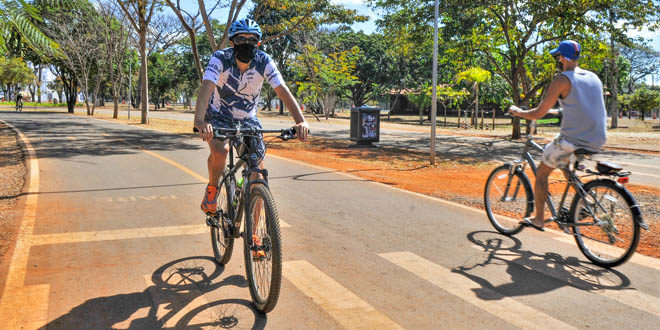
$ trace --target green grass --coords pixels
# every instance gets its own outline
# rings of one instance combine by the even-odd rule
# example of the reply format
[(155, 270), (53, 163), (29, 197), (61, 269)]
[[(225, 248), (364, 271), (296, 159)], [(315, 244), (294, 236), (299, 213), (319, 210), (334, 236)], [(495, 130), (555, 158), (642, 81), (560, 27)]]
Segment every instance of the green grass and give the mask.
[(541, 119), (537, 120), (537, 124), (542, 125), (555, 124), (559, 124), (559, 119), (557, 118), (549, 118), (547, 119)]
[[(41, 107), (65, 107), (68, 105), (65, 103), (54, 103), (56, 104), (51, 103), (47, 103), (27, 102), (23, 102), (23, 107), (36, 107), (34, 106)], [(6, 105), (15, 106), (15, 102), (0, 102), (0, 105)], [(82, 104), (80, 104), (76, 106), (82, 106)]]

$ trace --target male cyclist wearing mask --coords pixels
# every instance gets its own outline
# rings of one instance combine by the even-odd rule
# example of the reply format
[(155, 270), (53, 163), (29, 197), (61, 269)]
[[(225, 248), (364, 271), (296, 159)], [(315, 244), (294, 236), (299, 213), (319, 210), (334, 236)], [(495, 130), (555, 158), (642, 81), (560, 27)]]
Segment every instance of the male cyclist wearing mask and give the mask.
[(509, 109), (510, 114), (531, 120), (541, 119), (558, 101), (563, 109), (560, 133), (550, 144), (546, 145), (540, 166), (537, 171), (534, 192), (535, 197), (536, 213), (535, 218), (526, 218), (521, 224), (543, 231), (544, 223), (544, 210), (548, 192), (548, 177), (554, 169), (568, 166), (574, 151), (578, 149), (585, 149), (591, 152), (598, 152), (606, 141), (607, 116), (604, 101), (602, 83), (596, 74), (578, 67), (578, 63), (581, 47), (576, 41), (566, 40), (560, 43), (558, 47), (550, 51), (551, 55), (555, 56), (560, 73), (551, 83), (545, 96), (538, 107), (527, 111), (522, 110), (514, 106)]
[[(209, 144), (210, 152), (207, 163), (209, 174), (209, 180), (201, 206), (202, 211), (209, 213), (216, 212), (219, 180), (225, 165), (229, 147), (228, 141), (213, 139), (213, 128), (233, 128), (237, 126), (263, 128), (257, 117), (257, 104), (263, 83), (266, 79), (278, 96), (284, 103), (295, 121), (298, 138), (302, 141), (306, 141), (309, 127), (295, 99), (287, 87), (274, 62), (269, 55), (258, 49), (262, 35), (259, 25), (251, 19), (244, 19), (233, 22), (229, 29), (229, 38), (231, 47), (216, 51), (212, 56), (204, 74), (197, 100), (193, 125), (200, 131), (200, 137)], [(265, 146), (262, 139), (257, 139), (259, 154), (262, 158), (265, 153)]]

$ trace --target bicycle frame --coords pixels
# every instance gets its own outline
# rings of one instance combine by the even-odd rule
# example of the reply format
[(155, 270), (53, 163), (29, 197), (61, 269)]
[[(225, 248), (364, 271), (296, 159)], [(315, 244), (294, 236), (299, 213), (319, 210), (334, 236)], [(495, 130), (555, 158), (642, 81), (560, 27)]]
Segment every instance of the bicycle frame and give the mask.
[[(240, 159), (234, 164), (234, 151), (236, 147), (232, 142), (239, 140), (237, 137), (231, 137), (227, 139), (230, 141), (228, 172), (223, 177), (220, 184), (224, 184), (229, 178), (234, 176), (239, 169), (243, 168), (241, 175), (243, 182), (241, 188), (235, 193), (239, 196), (235, 210), (236, 211), (232, 220), (232, 224), (234, 228), (233, 236), (236, 238), (240, 237), (240, 232), (241, 220), (244, 212), (248, 214), (250, 188), (252, 185), (261, 183), (268, 187), (268, 173), (266, 169), (261, 169), (256, 166), (249, 166), (249, 162), (244, 158), (250, 153), (249, 150), (243, 150), (243, 148), (250, 148), (243, 141), (239, 141), (239, 146), (236, 151)], [(263, 179), (250, 179), (251, 173), (257, 173), (262, 174)], [(251, 245), (252, 236), (248, 234), (248, 240)]]
[[(514, 161), (514, 165), (511, 170), (514, 171), (519, 170), (524, 172), (525, 163), (529, 164), (535, 177), (537, 173), (537, 166), (530, 152), (532, 150), (543, 152), (544, 148), (533, 140), (533, 136), (529, 133), (522, 154), (521, 159)], [(582, 197), (586, 197), (586, 192), (584, 191), (582, 182), (579, 177), (575, 174), (575, 170), (579, 165), (580, 158), (575, 161), (573, 170), (569, 170), (568, 168), (561, 168), (561, 170), (568, 181), (559, 204), (558, 203), (560, 210), (566, 201), (570, 187), (573, 187), (577, 194), (578, 194)], [(567, 223), (566, 226), (577, 226), (598, 225), (602, 223), (596, 216), (594, 212), (588, 204), (586, 207), (588, 212), (594, 217), (595, 221), (592, 223)], [(559, 220), (557, 210), (552, 200), (549, 191), (546, 202), (553, 219)], [(505, 197), (508, 190), (512, 176), (510, 176), (505, 193)], [(599, 201), (595, 201), (598, 207), (603, 208)], [(531, 124), (532, 130), (535, 126), (535, 120)], [(514, 193), (516, 197), (520, 183)]]

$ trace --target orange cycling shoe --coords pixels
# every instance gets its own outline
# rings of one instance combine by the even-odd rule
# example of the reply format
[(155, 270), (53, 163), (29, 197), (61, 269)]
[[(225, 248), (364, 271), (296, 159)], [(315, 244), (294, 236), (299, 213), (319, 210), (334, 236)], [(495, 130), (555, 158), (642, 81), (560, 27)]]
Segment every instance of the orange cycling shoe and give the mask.
[(258, 261), (260, 261), (266, 258), (266, 255), (264, 249), (263, 251), (263, 246), (260, 239), (257, 235), (253, 234), (253, 244), (256, 248), (256, 250), (252, 250), (252, 254), (253, 260)]
[(214, 186), (207, 185), (203, 200), (200, 206), (202, 211), (206, 213), (215, 213), (217, 210), (217, 206), (218, 188)]

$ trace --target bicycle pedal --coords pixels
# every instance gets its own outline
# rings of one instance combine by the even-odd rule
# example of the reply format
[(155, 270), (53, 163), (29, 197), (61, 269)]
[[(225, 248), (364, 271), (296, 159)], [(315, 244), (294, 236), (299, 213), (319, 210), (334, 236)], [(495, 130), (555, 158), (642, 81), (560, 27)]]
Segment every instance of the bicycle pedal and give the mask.
[(207, 225), (214, 228), (219, 228), (219, 225), (217, 215), (213, 214), (215, 215), (207, 215), (206, 222)]

